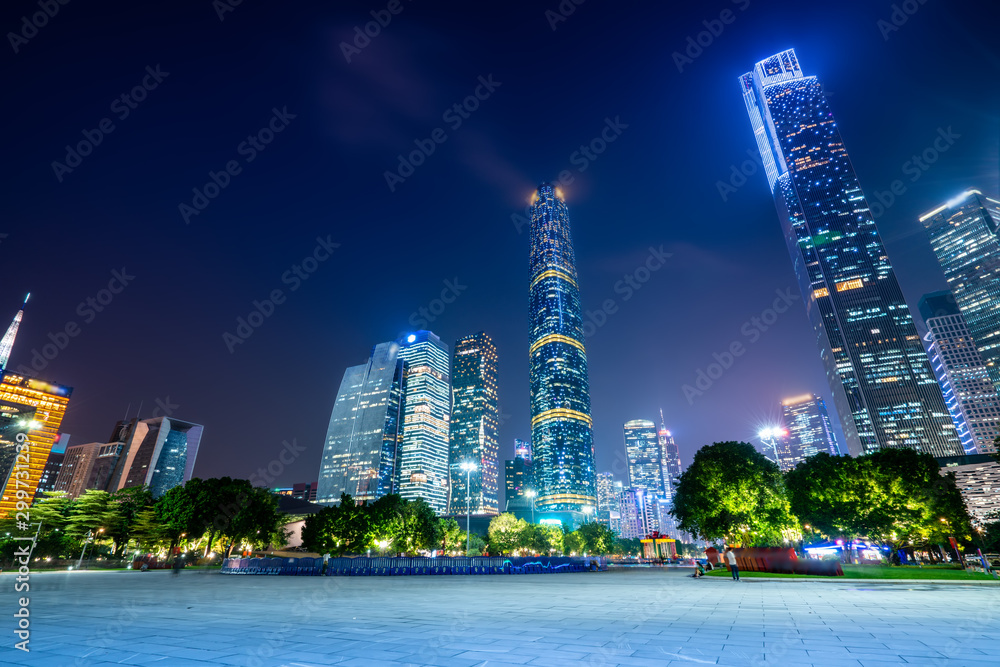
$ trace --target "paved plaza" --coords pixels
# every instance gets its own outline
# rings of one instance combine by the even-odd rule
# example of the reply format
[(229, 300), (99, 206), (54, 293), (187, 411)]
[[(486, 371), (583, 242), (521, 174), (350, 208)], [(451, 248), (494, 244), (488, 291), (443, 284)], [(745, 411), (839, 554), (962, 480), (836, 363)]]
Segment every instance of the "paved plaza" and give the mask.
[[(621, 572), (508, 576), (322, 577), (231, 576), (187, 570), (175, 579), (169, 572), (38, 573), (31, 578), (31, 654), (12, 649), (14, 635), (6, 631), (0, 664), (42, 666), (158, 665), (180, 667), (216, 665), (309, 667), (316, 666), (435, 665), (453, 667), (528, 665), (656, 666), (669, 665), (872, 665), (899, 664), (1000, 665), (1000, 587), (800, 581), (736, 582), (724, 578), (692, 580), (681, 570), (646, 569)], [(11, 575), (2, 575), (0, 582), (6, 592), (14, 587)], [(16, 604), (5, 591), (6, 608)]]

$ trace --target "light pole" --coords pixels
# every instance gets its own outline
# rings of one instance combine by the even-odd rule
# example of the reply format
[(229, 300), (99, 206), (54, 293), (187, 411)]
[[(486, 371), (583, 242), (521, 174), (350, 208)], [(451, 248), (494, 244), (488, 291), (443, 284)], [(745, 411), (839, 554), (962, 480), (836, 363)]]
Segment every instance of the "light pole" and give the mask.
[(594, 506), (583, 506), (582, 510), (585, 516), (585, 523), (589, 523), (589, 518), (594, 510)]
[(526, 496), (531, 499), (532, 519), (532, 524), (536, 523), (535, 522), (535, 499), (538, 493), (533, 489), (529, 489), (524, 492)]
[(470, 531), (471, 515), (471, 472), (478, 469), (477, 465), (475, 463), (468, 461), (460, 462), (460, 468), (467, 473), (467, 548), (466, 552), (467, 556), (470, 549), (471, 535)]

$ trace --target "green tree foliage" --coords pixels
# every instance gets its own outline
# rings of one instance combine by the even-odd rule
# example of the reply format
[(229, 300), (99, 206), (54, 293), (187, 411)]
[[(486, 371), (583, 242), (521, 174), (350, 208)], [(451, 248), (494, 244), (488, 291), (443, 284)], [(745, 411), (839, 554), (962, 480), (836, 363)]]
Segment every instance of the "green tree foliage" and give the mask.
[(405, 553), (414, 554), (422, 550), (435, 549), (440, 542), (439, 521), (432, 508), (422, 498), (411, 501), (405, 501), (402, 507), (401, 517), (402, 522), (396, 544)]
[(104, 539), (107, 524), (115, 519), (116, 508), (112, 505), (111, 494), (104, 491), (91, 489), (86, 491), (71, 504), (69, 520), (65, 530), (72, 538), (83, 539), (90, 535), (95, 542)]
[(340, 555), (348, 553), (365, 553), (368, 549), (384, 551), (380, 543), (385, 543), (385, 551), (391, 553), (414, 553), (441, 548), (444, 538), (438, 519), (429, 505), (424, 500), (408, 501), (397, 495), (386, 495), (370, 505), (366, 504), (358, 505), (350, 495), (343, 494), (338, 505), (325, 508), (319, 512), (306, 518), (302, 533), (303, 544), (310, 551)]
[[(468, 540), (469, 548), (468, 552), (465, 554), (468, 556), (480, 556), (484, 554), (487, 546), (486, 541), (479, 535), (475, 533), (471, 533)], [(462, 533), (462, 544), (464, 549), (466, 534)]]
[(612, 553), (619, 555), (641, 556), (643, 553), (643, 546), (639, 538), (617, 538), (612, 548)]
[(284, 546), (287, 536), (283, 528), (285, 516), (278, 511), (277, 499), (267, 488), (253, 488), (248, 480), (235, 480), (230, 484), (228, 493), (233, 496), (233, 501), (238, 507), (225, 529), (220, 531), (230, 539), (227, 555), (231, 555), (232, 547), (237, 543), (246, 543), (257, 549), (262, 549), (271, 545)]
[(578, 531), (564, 533), (563, 540), (563, 551), (564, 555), (578, 555), (582, 554), (585, 548), (585, 543), (583, 538)]
[(563, 534), (561, 529), (551, 525), (533, 524), (527, 524), (523, 532), (518, 548), (524, 548), (536, 555), (550, 555), (555, 552), (561, 552), (563, 547)]
[(465, 540), (466, 535), (455, 519), (449, 518), (440, 521), (441, 540), (441, 549), (447, 552), (456, 551), (464, 551), (466, 543)]
[(716, 442), (697, 451), (691, 466), (680, 476), (676, 489), (673, 513), (681, 530), (698, 535), (708, 540), (724, 539), (748, 546), (780, 545), (792, 535), (796, 522), (790, 511), (781, 474), (777, 466), (761, 454), (749, 442)]
[(613, 552), (616, 538), (613, 532), (605, 526), (596, 522), (591, 522), (583, 525), (575, 532), (579, 533), (583, 547), (583, 551), (590, 555), (610, 554)]
[(524, 535), (528, 528), (527, 522), (522, 519), (518, 519), (511, 513), (504, 513), (492, 518), (488, 528), (488, 540), (490, 553), (507, 554), (524, 547), (525, 541)]
[(111, 539), (114, 545), (113, 554), (127, 547), (133, 536), (137, 519), (140, 513), (150, 510), (153, 504), (152, 495), (146, 487), (131, 487), (109, 494), (108, 508), (104, 518), (104, 535)]

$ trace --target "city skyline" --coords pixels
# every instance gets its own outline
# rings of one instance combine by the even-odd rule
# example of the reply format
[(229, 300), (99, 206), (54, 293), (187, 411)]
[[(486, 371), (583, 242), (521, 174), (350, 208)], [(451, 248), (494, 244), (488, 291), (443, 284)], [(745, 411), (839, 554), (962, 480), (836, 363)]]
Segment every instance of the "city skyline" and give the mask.
[[(741, 326), (770, 305), (774, 291), (795, 287), (766, 193), (732, 81), (746, 64), (791, 45), (823, 81), (866, 195), (886, 208), (878, 223), (911, 307), (922, 294), (947, 286), (926, 260), (935, 261), (917, 217), (975, 185), (990, 197), (996, 190), (995, 124), (987, 93), (969, 90), (968, 81), (987, 80), (991, 66), (974, 56), (976, 39), (957, 41), (954, 50), (923, 53), (928, 27), (961, 17), (960, 7), (921, 7), (920, 14), (886, 41), (870, 8), (858, 4), (819, 31), (818, 10), (803, 8), (770, 26), (766, 13), (747, 12), (682, 73), (672, 70), (670, 60), (639, 66), (618, 84), (605, 73), (609, 56), (585, 56), (578, 70), (555, 82), (508, 69), (475, 48), (468, 51), (469, 66), (439, 82), (426, 77), (429, 54), (419, 49), (412, 72), (423, 96), (404, 98), (402, 117), (379, 105), (367, 123), (345, 103), (329, 110), (337, 121), (356, 120), (357, 140), (335, 133), (327, 146), (350, 156), (351, 170), (318, 168), (308, 144), (325, 134), (316, 105), (290, 87), (274, 84), (296, 69), (280, 60), (281, 76), (241, 87), (253, 93), (239, 108), (213, 105), (177, 137), (179, 150), (203, 144), (207, 157), (152, 162), (149, 176), (114, 169), (163, 152), (153, 134), (219, 75), (197, 76), (191, 68), (171, 69), (178, 53), (155, 29), (132, 61), (113, 64), (105, 47), (93, 51), (90, 81), (69, 62), (53, 67), (52, 81), (80, 111), (64, 120), (14, 111), (27, 139), (13, 141), (14, 155), (31, 155), (24, 173), (11, 173), (13, 219), (26, 222), (2, 242), (12, 266), (5, 325), (29, 289), (33, 292), (11, 361), (42, 379), (76, 388), (63, 429), (82, 443), (99, 439), (110, 416), (143, 402), (143, 418), (162, 405), (181, 405), (177, 413), (246, 444), (238, 458), (224, 442), (205, 442), (195, 474), (248, 476), (277, 456), (286, 438), (309, 448), (273, 484), (313, 479), (339, 376), (377, 341), (391, 339), (422, 318), (446, 341), (483, 328), (514, 358), (526, 339), (522, 316), (527, 228), (515, 226), (533, 184), (568, 171), (575, 181), (562, 186), (573, 214), (584, 316), (597, 329), (588, 339), (597, 471), (613, 466), (622, 421), (664, 407), (685, 462), (701, 445), (728, 437), (753, 438), (757, 414), (772, 411), (779, 397), (813, 391), (830, 401), (799, 304), (793, 306), (691, 406), (679, 389), (742, 334)], [(159, 62), (170, 75), (75, 171), (57, 182), (50, 165), (67, 143), (106, 114), (109, 97), (135, 85), (135, 73)], [(643, 29), (587, 6), (553, 32), (538, 12), (498, 19), (504, 31), (525, 21), (531, 44), (534, 60), (556, 57), (589, 30), (627, 42), (643, 56)], [(296, 119), (188, 226), (177, 215), (177, 204), (233, 154), (236, 145), (286, 103)], [(439, 122), (440, 112), (466, 97), (491, 70), (502, 86), (390, 197), (381, 174)], [(442, 17), (415, 5), (351, 64), (331, 62), (326, 70), (367, 89), (383, 90), (396, 47)], [(526, 366), (513, 361), (500, 370), (501, 455), (508, 458), (513, 437), (527, 437)], [(385, 254), (408, 259), (365, 281), (366, 290), (343, 290), (363, 273), (359, 249), (372, 247), (367, 219), (409, 221), (378, 237)], [(301, 422), (250, 426), (245, 407), (260, 402), (263, 369), (282, 369), (286, 390), (267, 394), (276, 411), (304, 414)], [(230, 354), (221, 339), (277, 287), (289, 297)], [(317, 234), (342, 244), (293, 294), (280, 277), (312, 252)], [(39, 79), (47, 35), (80, 39), (55, 23), (19, 55), (15, 84)], [(662, 242), (674, 256), (646, 282), (626, 301), (614, 285), (633, 273)], [(657, 50), (679, 53), (705, 17), (688, 8), (673, 19)], [(913, 183), (905, 165), (950, 128), (962, 137)], [(606, 128), (605, 118), (630, 126), (582, 172), (572, 155)], [(285, 219), (285, 234), (259, 235), (263, 243), (232, 237), (230, 223)], [(470, 147), (491, 127), (500, 152), (474, 163)], [(328, 201), (300, 177), (310, 172), (346, 188)], [(929, 86), (915, 73), (951, 63), (960, 76)], [(122, 266), (135, 279), (108, 304), (104, 290)], [(451, 253), (448, 238), (497, 244), (490, 252)], [(666, 77), (659, 97), (623, 95), (625, 88)], [(208, 25), (194, 33), (239, 52), (242, 43)], [(265, 18), (259, 9), (245, 5), (226, 19), (249, 26)], [(593, 104), (584, 71), (612, 90), (607, 101)], [(527, 88), (542, 96), (545, 113), (524, 114)], [(179, 305), (175, 317), (156, 318), (149, 309), (168, 300)], [(349, 35), (355, 23), (347, 9), (329, 28)], [(144, 273), (126, 259), (139, 246), (148, 249)], [(688, 113), (672, 108), (673, 94), (698, 99)], [(856, 45), (856, 60), (833, 57), (845, 39)], [(159, 243), (135, 224), (135, 210), (148, 217)], [(885, 91), (885, 104), (873, 112), (866, 100), (871, 90)], [(171, 273), (178, 252), (188, 253), (192, 270)], [(884, 136), (883, 129), (897, 118), (909, 118), (906, 129)], [(314, 33), (293, 31), (307, 46), (321, 43)], [(108, 187), (149, 195), (119, 200)], [(442, 34), (464, 26), (456, 17), (440, 24)], [(60, 348), (69, 321), (82, 329)], [(142, 358), (142, 373), (124, 362), (126, 354)], [(388, 127), (384, 143), (370, 138), (380, 123)], [(465, 237), (471, 219), (489, 230)], [(190, 383), (190, 367), (204, 370), (201, 383)], [(303, 172), (281, 174), (300, 156)], [(210, 54), (200, 49), (191, 55), (204, 67)], [(122, 26), (138, 16), (128, 12), (111, 22)], [(653, 178), (671, 183), (667, 193), (651, 186)], [(907, 186), (904, 195), (891, 193), (896, 178)], [(464, 213), (451, 217), (454, 192)], [(717, 221), (710, 235), (697, 220)], [(308, 81), (323, 90), (324, 72)], [(32, 261), (44, 246), (49, 261)], [(680, 312), (687, 325), (669, 326)], [(80, 226), (61, 224), (79, 214)], [(287, 37), (290, 24), (273, 27)]]

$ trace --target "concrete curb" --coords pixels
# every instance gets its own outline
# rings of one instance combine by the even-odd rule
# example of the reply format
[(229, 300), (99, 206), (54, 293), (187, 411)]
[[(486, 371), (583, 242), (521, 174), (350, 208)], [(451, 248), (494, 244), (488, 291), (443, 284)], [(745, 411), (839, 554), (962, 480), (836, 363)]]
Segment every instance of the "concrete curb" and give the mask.
[[(787, 578), (769, 577), (748, 577), (740, 581), (755, 582), (783, 582), (806, 583), (835, 583), (868, 584), (913, 585), (917, 584), (983, 586), (1000, 586), (1000, 581), (995, 580), (989, 581), (980, 581), (972, 580), (966, 581), (956, 580), (920, 579), (866, 579), (839, 577), (827, 577), (811, 579), (792, 577)], [(713, 576), (707, 576), (706, 579), (716, 579), (724, 581), (731, 581), (731, 577)]]

